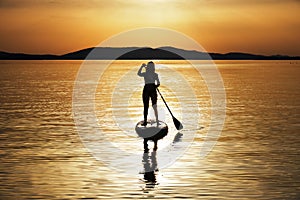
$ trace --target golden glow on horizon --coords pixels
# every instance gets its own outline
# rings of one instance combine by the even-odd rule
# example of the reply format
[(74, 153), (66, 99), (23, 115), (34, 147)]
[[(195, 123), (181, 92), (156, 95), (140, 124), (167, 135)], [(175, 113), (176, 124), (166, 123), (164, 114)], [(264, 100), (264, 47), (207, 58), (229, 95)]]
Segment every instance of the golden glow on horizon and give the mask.
[[(15, 0), (3, 0), (0, 4), (2, 19), (0, 31), (0, 51), (35, 53), (48, 53), (61, 54), (80, 49), (97, 45), (102, 41), (115, 34), (132, 29), (144, 27), (160, 27), (173, 29), (183, 33), (195, 39), (209, 52), (225, 52), (236, 51), (263, 54), (279, 54), (300, 55), (300, 44), (299, 40), (300, 30), (299, 22), (300, 16), (299, 12), (300, 4), (297, 0), (278, 1), (274, 0), (254, 0), (250, 2), (235, 0), (222, 1), (218, 0), (191, 0), (187, 2), (175, 0), (136, 1), (132, 0), (124, 1), (119, 0), (105, 1), (74, 1), (70, 3), (58, 1), (42, 1), (38, 3), (32, 0), (22, 2)], [(123, 46), (121, 41), (118, 46)]]

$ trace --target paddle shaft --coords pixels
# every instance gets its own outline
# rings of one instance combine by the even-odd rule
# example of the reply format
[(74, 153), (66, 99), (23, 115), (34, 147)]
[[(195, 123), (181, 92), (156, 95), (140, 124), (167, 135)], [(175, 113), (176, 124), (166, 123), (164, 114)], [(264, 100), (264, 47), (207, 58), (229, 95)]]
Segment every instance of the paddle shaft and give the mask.
[(156, 88), (161, 97), (167, 108), (172, 117), (173, 121), (174, 124), (177, 130), (181, 130), (183, 127), (183, 126), (180, 121), (175, 118), (172, 113), (164, 98), (163, 97), (158, 88)]
[(156, 88), (161, 97), (167, 108), (173, 118), (174, 118), (174, 117), (171, 111), (164, 98), (160, 92), (158, 88)]

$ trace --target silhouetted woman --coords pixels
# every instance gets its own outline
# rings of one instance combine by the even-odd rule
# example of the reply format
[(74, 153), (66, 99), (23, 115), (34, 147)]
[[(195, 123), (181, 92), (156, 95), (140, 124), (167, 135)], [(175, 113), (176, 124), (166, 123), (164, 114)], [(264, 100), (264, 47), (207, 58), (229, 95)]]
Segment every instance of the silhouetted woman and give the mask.
[[(149, 99), (151, 98), (152, 103), (152, 107), (153, 107), (156, 119), (157, 125), (159, 125), (158, 117), (157, 104), (157, 95), (156, 88), (159, 87), (160, 83), (157, 72), (156, 74), (155, 71), (155, 66), (153, 62), (152, 61), (147, 63), (147, 65), (143, 63), (139, 70), (138, 71), (138, 76), (143, 77), (144, 77), (145, 85), (143, 91), (143, 96), (142, 94), (143, 99), (144, 109), (144, 121), (142, 125), (145, 126), (147, 125), (147, 119), (149, 104)], [(146, 72), (142, 72), (143, 68), (147, 69), (146, 70)]]

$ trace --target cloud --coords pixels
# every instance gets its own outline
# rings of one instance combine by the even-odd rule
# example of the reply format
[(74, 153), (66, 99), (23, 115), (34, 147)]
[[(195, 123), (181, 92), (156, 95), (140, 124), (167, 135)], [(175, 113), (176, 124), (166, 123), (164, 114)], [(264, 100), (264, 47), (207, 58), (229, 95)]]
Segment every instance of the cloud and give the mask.
[(270, 5), (285, 4), (294, 3), (300, 5), (300, 0), (284, 0), (286, 1), (278, 0), (253, 0), (249, 1), (233, 0), (191, 0), (187, 3), (186, 1), (178, 0), (154, 0), (150, 1), (132, 0), (86, 0), (85, 1), (79, 0), (68, 0), (64, 1), (58, 0), (41, 0), (43, 1), (35, 0), (0, 0), (0, 9), (9, 9), (32, 8), (37, 8), (41, 7), (46, 8), (65, 8), (92, 9), (96, 8), (100, 9), (113, 8), (113, 7), (118, 8), (132, 7), (141, 6), (150, 6), (156, 7), (165, 4), (178, 7), (183, 9), (186, 8), (192, 8), (196, 9), (202, 6), (219, 6), (223, 7), (232, 6), (245, 6), (266, 5)]
[[(262, 4), (279, 4), (277, 3), (283, 4), (287, 3), (292, 2), (300, 3), (300, 0), (284, 0), (286, 1), (278, 0), (253, 0), (249, 1), (233, 0), (225, 0), (227, 1), (221, 0), (206, 0), (206, 2), (210, 3), (227, 4), (234, 4), (238, 5), (243, 4), (243, 5)], [(200, 2), (202, 1), (197, 1)]]
[(47, 7), (51, 8), (52, 7), (57, 7), (68, 8), (66, 7), (72, 8), (76, 7), (81, 8), (86, 8), (90, 7), (91, 8), (97, 6), (107, 6), (115, 4), (109, 1), (105, 1), (101, 0), (100, 1), (92, 0), (83, 1), (77, 0), (68, 0), (64, 1), (58, 0), (41, 0), (43, 1), (35, 0), (1, 0), (0, 3), (0, 8), (14, 9), (15, 8), (24, 8)]

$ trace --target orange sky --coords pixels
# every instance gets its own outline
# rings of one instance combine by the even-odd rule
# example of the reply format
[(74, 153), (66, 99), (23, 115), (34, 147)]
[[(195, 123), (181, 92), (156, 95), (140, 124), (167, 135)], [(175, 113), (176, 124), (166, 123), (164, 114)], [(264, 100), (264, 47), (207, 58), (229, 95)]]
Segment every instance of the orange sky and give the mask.
[(218, 52), (222, 53), (236, 51), (270, 55), (274, 54), (295, 55), (300, 55), (300, 0), (253, 0), (249, 1), (237, 0), (131, 0), (68, 0), (64, 1), (54, 0), (0, 0), (1, 21), (0, 32), (0, 51), (61, 54), (80, 49), (97, 45), (102, 41), (117, 33), (135, 28), (148, 27), (162, 27), (176, 30), (196, 39), (208, 52)]

